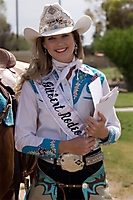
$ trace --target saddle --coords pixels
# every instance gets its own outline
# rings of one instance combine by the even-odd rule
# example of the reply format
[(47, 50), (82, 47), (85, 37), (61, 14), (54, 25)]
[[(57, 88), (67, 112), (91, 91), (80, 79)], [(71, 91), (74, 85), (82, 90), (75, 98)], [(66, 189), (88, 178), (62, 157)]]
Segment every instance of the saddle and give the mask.
[[(28, 175), (32, 179), (34, 175), (34, 172), (36, 167), (37, 159), (35, 156), (24, 154), (20, 152), (18, 152), (15, 148), (15, 144), (14, 146), (14, 157), (15, 155), (14, 162), (14, 176), (13, 185), (15, 193), (15, 200), (18, 200), (18, 196), (20, 187), (20, 183), (25, 183), (26, 178)], [(8, 129), (10, 130), (8, 131), (12, 131), (13, 136), (14, 135), (14, 131), (16, 114), (17, 111), (18, 101), (16, 98), (15, 93), (11, 87), (7, 86), (6, 86), (0, 81), (0, 93), (6, 101), (5, 107), (3, 109), (0, 114), (0, 133)], [(4, 119), (5, 115), (11, 110), (12, 110), (13, 116), (13, 123), (11, 124), (6, 124), (4, 121)], [(28, 187), (28, 186), (29, 185), (25, 186)]]
[(5, 69), (5, 68), (9, 69), (15, 66), (16, 64), (16, 59), (14, 55), (10, 52), (5, 49), (0, 48), (0, 67)]

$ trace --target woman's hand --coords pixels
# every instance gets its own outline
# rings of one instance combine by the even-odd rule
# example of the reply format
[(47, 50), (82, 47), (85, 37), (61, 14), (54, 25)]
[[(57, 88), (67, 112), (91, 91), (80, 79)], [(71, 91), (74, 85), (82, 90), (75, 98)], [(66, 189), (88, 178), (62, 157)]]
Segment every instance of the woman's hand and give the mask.
[(58, 153), (60, 154), (65, 153), (70, 153), (80, 155), (85, 155), (91, 151), (93, 149), (94, 149), (96, 141), (95, 138), (99, 138), (103, 140), (107, 140), (108, 136), (109, 133), (107, 128), (105, 126), (106, 119), (103, 114), (102, 115), (99, 111), (98, 115), (100, 119), (99, 121), (95, 120), (93, 117), (89, 116), (86, 121), (84, 125), (86, 134), (83, 135), (73, 139), (66, 141), (61, 141), (59, 145)]
[(60, 142), (59, 145), (58, 153), (60, 154), (65, 153), (70, 153), (78, 155), (85, 155), (91, 151), (93, 149), (94, 149), (95, 142), (95, 138), (93, 137), (85, 137), (85, 135), (82, 135), (84, 136), (80, 136), (72, 139), (71, 140), (63, 141)]
[(99, 121), (95, 120), (93, 117), (89, 116), (86, 121), (84, 125), (86, 134), (89, 136), (96, 137), (94, 138), (99, 138), (103, 140), (106, 140), (108, 138), (108, 134), (109, 134), (108, 130), (105, 126), (106, 119), (103, 114), (102, 115), (99, 111), (98, 114), (98, 115), (100, 119)]

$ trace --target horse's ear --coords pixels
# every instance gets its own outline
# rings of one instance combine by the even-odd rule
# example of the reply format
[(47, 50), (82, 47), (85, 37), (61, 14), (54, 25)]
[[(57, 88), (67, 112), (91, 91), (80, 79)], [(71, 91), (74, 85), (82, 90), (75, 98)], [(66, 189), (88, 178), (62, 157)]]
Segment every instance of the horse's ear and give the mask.
[(16, 59), (14, 55), (10, 52), (4, 49), (0, 48), (0, 68), (8, 68), (6, 69), (14, 67), (16, 64)]

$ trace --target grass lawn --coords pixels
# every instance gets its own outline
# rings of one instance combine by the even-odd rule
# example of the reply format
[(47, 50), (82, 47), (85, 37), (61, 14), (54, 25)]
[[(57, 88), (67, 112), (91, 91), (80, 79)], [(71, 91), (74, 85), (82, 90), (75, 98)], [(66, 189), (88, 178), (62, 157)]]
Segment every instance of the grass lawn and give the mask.
[(132, 195), (133, 193), (133, 189), (132, 191), (133, 183), (133, 112), (118, 112), (117, 115), (121, 123), (122, 128), (122, 132), (121, 136), (118, 141), (114, 144), (109, 145), (105, 146), (102, 146), (105, 156), (105, 165), (107, 173), (108, 180), (113, 181), (115, 181), (119, 183), (122, 183), (122, 187), (120, 189), (119, 187), (119, 192), (124, 193), (127, 189)]
[[(119, 108), (124, 107), (133, 107), (133, 92), (126, 92), (122, 93), (124, 92), (119, 92), (119, 94), (115, 104), (116, 109), (117, 108), (121, 107)], [(109, 68), (103, 68), (99, 69), (106, 75), (108, 81), (113, 80), (111, 79), (115, 77), (119, 79), (122, 75), (120, 73), (117, 68), (111, 68), (107, 67)]]
[(112, 80), (114, 78), (118, 79), (122, 77), (122, 75), (117, 68), (113, 67), (107, 67), (105, 68), (100, 68), (99, 70), (101, 71), (105, 74), (108, 81)]
[[(119, 193), (123, 193), (128, 190), (129, 193), (133, 194), (133, 189), (132, 191), (133, 183), (133, 112), (118, 112), (117, 115), (121, 123), (122, 128), (122, 132), (121, 136), (118, 141), (114, 144), (105, 146), (102, 146), (105, 156), (105, 168), (106, 166), (108, 180), (113, 181), (115, 181), (119, 183), (123, 183), (121, 188), (119, 188)], [(123, 107), (133, 107), (133, 91), (132, 93), (124, 92), (126, 93), (119, 92), (118, 98), (117, 99), (115, 105), (116, 108)], [(115, 77), (117, 78), (121, 77), (121, 75), (116, 68), (106, 68), (104, 69), (100, 69), (106, 76), (108, 81)]]
[(127, 107), (133, 107), (133, 92), (128, 93), (130, 92), (122, 93), (120, 91), (117, 99), (115, 105), (116, 108)]

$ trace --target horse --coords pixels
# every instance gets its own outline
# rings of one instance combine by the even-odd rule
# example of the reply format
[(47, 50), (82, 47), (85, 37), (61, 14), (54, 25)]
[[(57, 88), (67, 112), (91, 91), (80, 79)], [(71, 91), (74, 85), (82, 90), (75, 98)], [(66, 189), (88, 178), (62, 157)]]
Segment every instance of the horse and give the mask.
[(19, 200), (19, 195), (20, 183), (25, 183), (26, 178), (29, 174), (31, 179), (33, 178), (34, 170), (36, 163), (36, 158), (19, 152), (15, 149), (14, 140), (14, 132), (15, 120), (17, 108), (18, 101), (15, 95), (14, 88), (23, 73), (30, 64), (22, 62), (16, 60), (15, 56), (10, 52), (4, 49), (0, 49), (0, 200), (11, 200), (15, 192), (15, 200)]
[[(0, 82), (0, 97), (1, 105), (0, 103), (1, 108), (4, 108), (1, 113), (0, 118), (1, 123), (0, 126), (0, 199), (3, 199), (3, 197), (11, 186), (13, 181), (14, 175), (14, 140), (13, 129), (14, 129), (13, 125), (12, 112), (11, 114), (12, 101), (10, 93), (8, 93), (6, 87)], [(8, 119), (10, 120), (5, 120)], [(9, 118), (8, 116), (9, 114)], [(11, 123), (10, 121), (11, 119)]]

